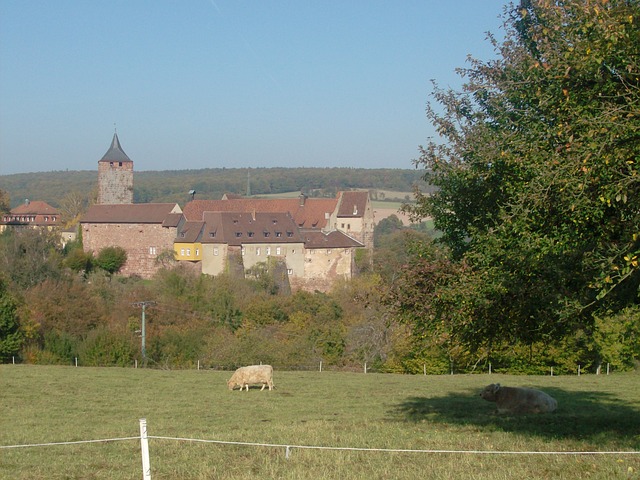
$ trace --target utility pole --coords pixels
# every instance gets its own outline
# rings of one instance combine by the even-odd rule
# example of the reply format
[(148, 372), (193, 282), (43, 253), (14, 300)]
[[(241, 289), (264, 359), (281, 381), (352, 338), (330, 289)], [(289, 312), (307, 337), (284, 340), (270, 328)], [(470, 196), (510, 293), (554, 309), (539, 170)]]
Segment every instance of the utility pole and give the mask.
[(144, 367), (147, 363), (146, 352), (146, 327), (145, 314), (147, 306), (152, 306), (156, 304), (156, 302), (150, 301), (142, 301), (131, 304), (136, 307), (142, 307), (141, 326), (141, 347), (142, 361)]

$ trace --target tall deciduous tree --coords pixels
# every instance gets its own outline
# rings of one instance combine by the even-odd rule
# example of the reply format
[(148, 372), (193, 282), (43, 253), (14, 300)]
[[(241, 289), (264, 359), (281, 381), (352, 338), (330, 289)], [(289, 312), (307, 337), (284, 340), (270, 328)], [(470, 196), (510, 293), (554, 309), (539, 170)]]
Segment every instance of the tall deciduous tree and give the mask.
[(61, 278), (62, 272), (60, 266), (62, 259), (59, 238), (56, 232), (29, 228), (9, 228), (0, 234), (0, 271), (4, 272), (10, 289), (16, 288), (25, 289), (33, 286), (47, 279)]
[(466, 81), (462, 91), (435, 89), (434, 97), (444, 111), (429, 107), (426, 112), (443, 139), (428, 142), (416, 163), (425, 168), (425, 180), (439, 188), (432, 196), (419, 195), (417, 205), (405, 208), (416, 217), (432, 216), (455, 260), (462, 266), (456, 279), (437, 283), (430, 292), (431, 315), (418, 318), (427, 327), (449, 325), (453, 337), (474, 348), (489, 347), (497, 342), (539, 342), (594, 329), (593, 313), (614, 312), (639, 302), (640, 214), (640, 2), (633, 0), (524, 0), (504, 11), (505, 37), (501, 42), (490, 36), (498, 58), (487, 62), (471, 59), (469, 68), (459, 70)]
[(24, 340), (24, 336), (20, 330), (17, 313), (17, 307), (15, 301), (6, 290), (4, 281), (0, 278), (0, 363), (9, 359), (20, 351)]
[(1, 189), (0, 190), (0, 213), (8, 213), (10, 210), (10, 197), (8, 192)]

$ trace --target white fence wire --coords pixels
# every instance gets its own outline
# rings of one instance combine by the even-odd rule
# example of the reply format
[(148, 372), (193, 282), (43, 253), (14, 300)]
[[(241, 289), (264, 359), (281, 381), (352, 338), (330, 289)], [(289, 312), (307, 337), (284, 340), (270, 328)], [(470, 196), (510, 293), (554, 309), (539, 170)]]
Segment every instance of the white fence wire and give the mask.
[(0, 450), (5, 449), (30, 448), (53, 446), (140, 440), (141, 446), (143, 473), (143, 480), (151, 480), (151, 468), (148, 444), (148, 439), (167, 441), (201, 443), (250, 447), (265, 447), (285, 450), (285, 457), (289, 459), (293, 449), (370, 452), (392, 453), (429, 454), (489, 455), (548, 455), (571, 456), (626, 455), (640, 455), (640, 451), (514, 451), (492, 450), (464, 450), (442, 449), (413, 449), (391, 448), (342, 447), (334, 446), (304, 445), (233, 441), (148, 435), (146, 419), (140, 419), (140, 436), (87, 440), (11, 445), (0, 445)]

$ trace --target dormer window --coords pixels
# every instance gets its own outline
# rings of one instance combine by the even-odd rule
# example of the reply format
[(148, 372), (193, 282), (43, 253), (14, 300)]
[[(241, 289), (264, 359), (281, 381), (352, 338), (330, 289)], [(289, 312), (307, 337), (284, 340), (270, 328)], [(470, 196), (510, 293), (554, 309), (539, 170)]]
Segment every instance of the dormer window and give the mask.
[(291, 231), (287, 231), (287, 237), (291, 237), (293, 236), (293, 232)]
[(216, 232), (210, 232), (209, 235), (210, 238), (215, 238), (216, 234)]
[(276, 237), (280, 237), (282, 236), (282, 232), (276, 231), (275, 234)]
[(235, 237), (238, 238), (242, 236), (242, 232), (235, 232)]
[(354, 205), (353, 211), (353, 215), (357, 215), (358, 214), (358, 210), (357, 205)]
[(185, 232), (181, 232), (180, 236), (182, 237), (180, 238), (184, 238), (185, 236)]
[(254, 236), (254, 232), (250, 232), (252, 231), (248, 232), (248, 237), (252, 238)]
[(264, 237), (268, 237), (270, 236), (270, 232), (268, 231), (267, 231), (262, 232), (264, 233)]

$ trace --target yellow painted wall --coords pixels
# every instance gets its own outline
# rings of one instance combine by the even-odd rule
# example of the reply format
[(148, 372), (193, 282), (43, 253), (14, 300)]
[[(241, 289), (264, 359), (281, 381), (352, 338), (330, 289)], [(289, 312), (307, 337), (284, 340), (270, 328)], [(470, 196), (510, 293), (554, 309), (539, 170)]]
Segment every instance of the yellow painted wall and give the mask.
[(174, 248), (175, 256), (178, 261), (198, 261), (202, 260), (202, 243), (174, 243)]

